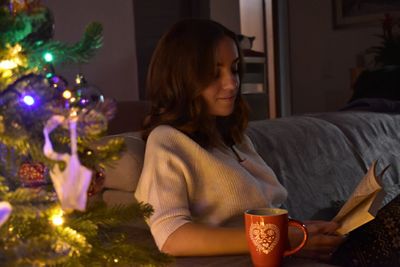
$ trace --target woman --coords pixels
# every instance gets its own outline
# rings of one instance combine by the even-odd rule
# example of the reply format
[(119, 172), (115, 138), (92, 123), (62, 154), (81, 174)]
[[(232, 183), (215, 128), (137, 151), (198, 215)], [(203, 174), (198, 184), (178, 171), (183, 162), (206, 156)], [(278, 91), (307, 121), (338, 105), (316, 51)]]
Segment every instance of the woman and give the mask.
[[(247, 209), (261, 207), (279, 207), (286, 199), (287, 193), (272, 171), (256, 152), (249, 138), (244, 134), (247, 124), (247, 109), (240, 92), (243, 61), (235, 34), (216, 22), (197, 19), (189, 19), (178, 22), (161, 39), (153, 55), (148, 74), (148, 87), (152, 104), (150, 113), (144, 125), (144, 139), (147, 140), (144, 165), (135, 195), (138, 200), (151, 204), (155, 211), (148, 222), (157, 245), (162, 251), (177, 256), (213, 255), (245, 253), (248, 251), (243, 224), (243, 212)], [(302, 252), (304, 256), (328, 259), (330, 255), (342, 241), (343, 237), (331, 234), (339, 227), (336, 223), (315, 221), (306, 223), (310, 237)], [(290, 241), (293, 245), (301, 239), (301, 234), (291, 229)]]

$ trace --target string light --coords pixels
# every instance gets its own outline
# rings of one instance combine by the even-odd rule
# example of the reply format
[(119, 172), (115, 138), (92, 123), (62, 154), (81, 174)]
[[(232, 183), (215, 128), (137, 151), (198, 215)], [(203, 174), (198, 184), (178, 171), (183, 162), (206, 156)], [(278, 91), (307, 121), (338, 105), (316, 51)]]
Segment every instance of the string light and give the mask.
[(5, 70), (10, 70), (18, 67), (19, 66), (26, 66), (26, 57), (25, 57), (20, 53), (22, 49), (21, 45), (17, 44), (15, 46), (11, 46), (7, 43), (6, 47), (8, 50), (4, 58), (6, 58), (4, 60), (0, 61), (0, 69)]
[(81, 84), (81, 80), (82, 82), (81, 77), (80, 75), (77, 75), (75, 79), (75, 81), (77, 85)]
[(52, 62), (54, 59), (53, 55), (49, 52), (46, 52), (43, 56), (44, 60), (47, 62)]
[(0, 61), (0, 68), (6, 70), (12, 69), (17, 67), (18, 65), (15, 61), (11, 60), (2, 60), (4, 61)]
[(50, 219), (53, 225), (58, 226), (62, 225), (64, 223), (63, 212), (61, 209), (56, 211), (50, 216)]
[(70, 116), (72, 117), (74, 117), (78, 116), (78, 113), (76, 109), (71, 109)]
[(23, 97), (23, 101), (26, 105), (31, 106), (35, 103), (35, 99), (31, 96), (29, 95), (27, 95)]
[(65, 90), (62, 95), (65, 99), (70, 99), (72, 95), (71, 91), (67, 90)]

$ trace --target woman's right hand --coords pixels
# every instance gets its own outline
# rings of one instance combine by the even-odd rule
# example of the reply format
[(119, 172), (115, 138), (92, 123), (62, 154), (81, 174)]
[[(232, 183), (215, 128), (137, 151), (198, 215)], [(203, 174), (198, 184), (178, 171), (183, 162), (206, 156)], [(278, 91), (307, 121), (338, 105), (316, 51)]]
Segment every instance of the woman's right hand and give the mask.
[[(306, 226), (309, 234), (308, 239), (305, 245), (296, 255), (303, 257), (316, 259), (325, 261), (329, 260), (332, 254), (343, 241), (344, 241), (345, 237), (336, 233), (336, 231), (339, 227), (338, 223), (330, 221), (305, 221), (304, 223)], [(293, 247), (300, 243), (304, 235), (298, 230), (296, 228), (290, 227), (289, 230), (289, 240), (292, 247)]]

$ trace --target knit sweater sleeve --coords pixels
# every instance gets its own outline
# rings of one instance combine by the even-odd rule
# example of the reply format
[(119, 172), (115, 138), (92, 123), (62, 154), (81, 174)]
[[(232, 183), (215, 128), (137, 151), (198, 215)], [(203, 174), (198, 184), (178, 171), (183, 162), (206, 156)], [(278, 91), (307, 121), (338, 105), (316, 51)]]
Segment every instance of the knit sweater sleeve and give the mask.
[[(168, 237), (178, 228), (186, 223), (191, 222), (191, 214), (189, 210), (189, 203), (188, 196), (191, 184), (190, 180), (193, 176), (193, 172), (195, 167), (195, 159), (197, 151), (197, 144), (185, 135), (172, 127), (166, 126), (159, 126), (152, 131), (148, 138), (146, 145), (144, 164), (140, 179), (134, 196), (140, 201), (151, 204), (154, 210), (154, 212), (147, 222), (157, 245), (160, 250)], [(191, 165), (187, 164), (191, 161)]]

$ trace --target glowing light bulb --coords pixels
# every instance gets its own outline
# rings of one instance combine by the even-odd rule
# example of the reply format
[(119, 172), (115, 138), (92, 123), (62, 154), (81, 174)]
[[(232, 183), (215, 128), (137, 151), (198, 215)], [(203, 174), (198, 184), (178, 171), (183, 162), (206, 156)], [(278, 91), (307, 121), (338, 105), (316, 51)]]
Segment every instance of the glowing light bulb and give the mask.
[(118, 263), (119, 261), (116, 257), (114, 260), (115, 263)]
[(23, 97), (23, 101), (26, 105), (31, 106), (35, 103), (35, 99), (31, 96), (29, 95), (27, 95)]
[(21, 45), (17, 44), (13, 47), (8, 44), (6, 44), (6, 48), (7, 50), (4, 56), (3, 55), (4, 60), (0, 61), (0, 69), (5, 70), (10, 70), (18, 67), (19, 66), (26, 66), (26, 57), (19, 53), (23, 50), (22, 49)]
[(65, 99), (67, 99), (71, 98), (72, 94), (71, 91), (67, 90), (65, 90), (62, 95)]
[(76, 109), (72, 109), (70, 113), (71, 118), (72, 117), (74, 117), (78, 116), (78, 113)]
[(63, 214), (62, 210), (60, 210), (56, 212), (50, 217), (50, 219), (53, 225), (58, 226), (62, 225), (64, 222)]
[(18, 65), (17, 63), (11, 60), (2, 60), (4, 61), (0, 61), (0, 68), (6, 70), (12, 69), (17, 67)]
[(52, 62), (54, 58), (52, 54), (48, 52), (46, 52), (43, 56), (44, 60), (47, 62)]
[(11, 50), (11, 51), (13, 54), (17, 54), (22, 51), (22, 46), (20, 44), (16, 44)]

